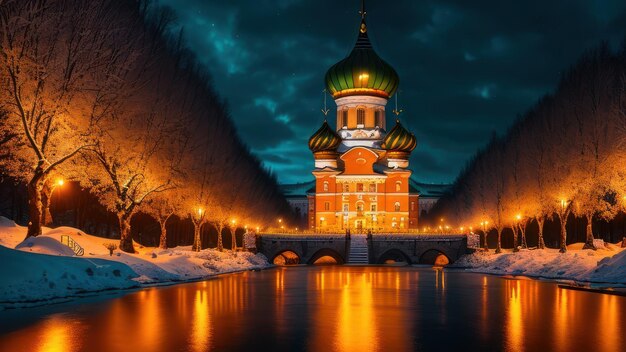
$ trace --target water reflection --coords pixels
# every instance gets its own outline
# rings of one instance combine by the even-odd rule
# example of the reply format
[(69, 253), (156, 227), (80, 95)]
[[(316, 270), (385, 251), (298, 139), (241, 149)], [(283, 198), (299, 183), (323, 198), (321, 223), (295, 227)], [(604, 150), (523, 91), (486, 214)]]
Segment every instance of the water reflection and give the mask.
[(626, 298), (559, 289), (555, 284), (529, 280), (514, 280), (438, 269), (334, 266), (330, 267), (294, 267), (224, 276), (204, 282), (143, 290), (110, 300), (17, 311), (0, 311), (0, 351), (126, 351), (289, 350), (330, 351), (489, 350), (523, 351), (542, 350), (569, 351), (573, 350), (617, 351), (626, 343), (621, 330), (625, 322)]

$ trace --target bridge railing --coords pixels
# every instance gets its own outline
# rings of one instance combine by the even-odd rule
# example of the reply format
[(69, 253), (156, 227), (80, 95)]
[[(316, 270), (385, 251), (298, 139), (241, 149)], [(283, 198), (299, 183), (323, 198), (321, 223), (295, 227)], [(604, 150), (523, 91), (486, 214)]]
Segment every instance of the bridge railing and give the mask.
[[(349, 232), (354, 235), (357, 234), (368, 234), (370, 231), (374, 236), (385, 235), (425, 235), (430, 236), (437, 235), (441, 236), (452, 235), (465, 235), (467, 234), (451, 231), (426, 231), (415, 229), (381, 230), (372, 230), (364, 228), (360, 230), (356, 229), (349, 229)], [(311, 230), (309, 229), (291, 229), (269, 228), (270, 229), (263, 230), (259, 232), (260, 235), (267, 234), (271, 234), (308, 235), (314, 234), (325, 235), (346, 235), (346, 229)]]
[[(447, 233), (443, 234), (439, 233), (425, 233), (421, 232), (419, 233), (383, 232), (379, 232), (371, 234), (373, 238), (395, 237), (402, 238), (412, 237), (421, 238), (426, 237), (449, 238), (462, 236), (466, 236), (466, 234), (456, 233)], [(346, 237), (346, 232), (266, 232), (268, 231), (258, 233), (259, 236), (283, 236), (291, 238), (298, 237), (306, 237), (317, 236), (322, 237), (327, 236)], [(355, 233), (351, 233), (351, 235), (355, 235)]]
[(78, 243), (73, 240), (73, 238), (68, 235), (62, 235), (61, 238), (61, 243), (67, 246), (71, 249), (72, 249), (76, 256), (83, 256), (84, 254), (84, 249)]

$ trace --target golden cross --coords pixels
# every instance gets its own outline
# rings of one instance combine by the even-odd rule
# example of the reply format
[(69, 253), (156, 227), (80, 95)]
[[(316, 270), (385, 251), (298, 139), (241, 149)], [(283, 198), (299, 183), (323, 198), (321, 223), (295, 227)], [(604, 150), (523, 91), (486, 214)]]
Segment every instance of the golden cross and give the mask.
[(365, 19), (365, 17), (367, 13), (365, 9), (365, 0), (362, 0), (361, 3), (361, 10), (359, 11), (359, 15), (360, 13), (362, 19)]

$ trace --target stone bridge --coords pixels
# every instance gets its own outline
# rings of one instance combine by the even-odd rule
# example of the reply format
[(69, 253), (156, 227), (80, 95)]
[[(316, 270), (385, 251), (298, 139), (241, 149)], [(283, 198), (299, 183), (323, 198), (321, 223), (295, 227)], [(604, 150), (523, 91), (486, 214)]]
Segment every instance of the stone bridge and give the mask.
[[(373, 234), (368, 240), (369, 264), (382, 264), (389, 260), (406, 262), (410, 264), (433, 264), (442, 254), (450, 264), (467, 252), (467, 239), (465, 235), (391, 234)], [(302, 264), (312, 264), (319, 259), (326, 256), (334, 258), (337, 263), (342, 264), (346, 263), (349, 256), (350, 246), (350, 240), (343, 234), (260, 234), (257, 241), (257, 250), (266, 256), (271, 264), (277, 256), (290, 252), (298, 257), (298, 262)]]

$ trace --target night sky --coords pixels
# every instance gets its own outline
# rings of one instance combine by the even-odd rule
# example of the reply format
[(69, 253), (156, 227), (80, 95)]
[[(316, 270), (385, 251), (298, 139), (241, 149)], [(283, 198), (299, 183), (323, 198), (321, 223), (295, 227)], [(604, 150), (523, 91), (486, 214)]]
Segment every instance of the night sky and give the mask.
[[(418, 146), (411, 156), (411, 167), (417, 180), (428, 182), (452, 182), (469, 157), (488, 141), (493, 130), (502, 134), (516, 117), (529, 109), (538, 98), (555, 87), (561, 74), (586, 50), (606, 40), (618, 46), (626, 32), (626, 0), (501, 1), (433, 0), (371, 1), (367, 3), (368, 34), (377, 53), (395, 68), (400, 77), (399, 106), (405, 110), (400, 119), (417, 136)], [(324, 74), (329, 67), (349, 54), (357, 37), (360, 1), (302, 0), (209, 1), (205, 0), (159, 0), (175, 10), (178, 24), (184, 27), (187, 44), (209, 68), (219, 94), (226, 100), (241, 137), (283, 183), (312, 180), (313, 157), (307, 146), (308, 139), (325, 118), (320, 111), (323, 102)], [(393, 126), (392, 100), (387, 109), (388, 126)], [(330, 100), (331, 111), (329, 121), (335, 124), (334, 103)]]

